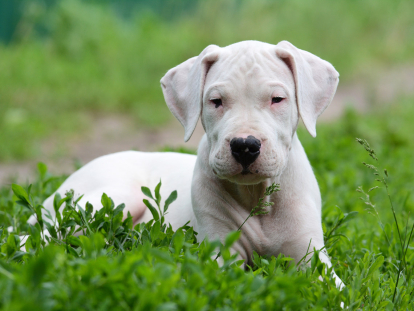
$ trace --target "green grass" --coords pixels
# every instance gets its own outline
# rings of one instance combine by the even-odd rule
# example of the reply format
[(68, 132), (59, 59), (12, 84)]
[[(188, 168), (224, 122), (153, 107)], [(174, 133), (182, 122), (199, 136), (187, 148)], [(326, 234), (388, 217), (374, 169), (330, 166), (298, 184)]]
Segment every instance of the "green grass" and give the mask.
[[(338, 291), (315, 254), (307, 267), (303, 266), (298, 270), (286, 257), (271, 258), (255, 256), (253, 266), (245, 272), (229, 254), (228, 249), (238, 234), (231, 234), (220, 250), (225, 262), (221, 268), (214, 259), (216, 242), (197, 242), (192, 228), (186, 226), (174, 232), (159, 221), (132, 227), (130, 219), (121, 222), (120, 209), (103, 195), (103, 210), (92, 218), (91, 207), (85, 207), (85, 214), (73, 212), (73, 200), (70, 193), (67, 206), (61, 201), (62, 219), (56, 227), (56, 238), (47, 246), (42, 245), (39, 225), (31, 229), (32, 238), (26, 252), (19, 252), (19, 236), (0, 230), (0, 308), (6, 310), (22, 310), (37, 308), (43, 310), (101, 309), (144, 310), (339, 310), (341, 301), (351, 310), (412, 310), (414, 306), (413, 292), (414, 288), (413, 271), (414, 254), (413, 243), (409, 244), (404, 265), (399, 237), (384, 185), (374, 180), (378, 177), (361, 162), (374, 164), (383, 177), (382, 169), (387, 168), (389, 189), (405, 248), (413, 221), (414, 201), (414, 142), (412, 138), (414, 106), (412, 99), (401, 99), (398, 104), (380, 109), (370, 115), (360, 116), (351, 111), (335, 123), (317, 126), (318, 136), (314, 139), (302, 128), (299, 134), (320, 185), (323, 204), (322, 218), (326, 245), (337, 273), (347, 286), (342, 292)], [(64, 178), (51, 176), (41, 164), (38, 178), (33, 182), (30, 199), (15, 185), (15, 196), (9, 187), (0, 189), (0, 223), (6, 226), (14, 224), (16, 234), (27, 230), (26, 220), (31, 211), (57, 188)], [(356, 142), (355, 137), (366, 138), (375, 150), (379, 161), (372, 159), (364, 148)], [(376, 210), (359, 198), (365, 196), (356, 190), (360, 186), (366, 191), (375, 186), (381, 187), (368, 192)], [(86, 236), (72, 237), (75, 222), (80, 224)], [(23, 200), (22, 206), (15, 203), (17, 199)]]
[(128, 115), (135, 119), (137, 128), (155, 126), (165, 123), (171, 116), (164, 102), (159, 84), (160, 79), (168, 69), (199, 53), (209, 44), (227, 45), (241, 40), (254, 39), (275, 44), (281, 40), (286, 40), (331, 62), (340, 72), (342, 82), (393, 65), (412, 61), (414, 50), (414, 24), (411, 13), (414, 9), (414, 2), (375, 0), (352, 1), (344, 0), (332, 1), (326, 0), (306, 1), (302, 0), (284, 1), (223, 1), (200, 2), (198, 7), (168, 19), (150, 11), (132, 11), (128, 19), (121, 19), (108, 7), (95, 2), (77, 1), (57, 1), (57, 5), (46, 9), (39, 1), (27, 2), (26, 12), (15, 34), (15, 42), (7, 46), (0, 46), (0, 135), (2, 143), (0, 161), (18, 160), (37, 157), (41, 154), (40, 143), (50, 138), (62, 140), (81, 135), (94, 121), (94, 116), (114, 113)]

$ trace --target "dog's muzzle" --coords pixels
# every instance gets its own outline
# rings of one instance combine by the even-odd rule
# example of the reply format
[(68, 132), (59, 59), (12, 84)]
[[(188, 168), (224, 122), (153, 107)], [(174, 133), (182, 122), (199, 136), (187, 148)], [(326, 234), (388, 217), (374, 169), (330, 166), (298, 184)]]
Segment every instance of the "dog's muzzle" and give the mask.
[(255, 137), (250, 135), (246, 138), (242, 138), (240, 137), (231, 139), (230, 146), (232, 154), (236, 161), (242, 165), (243, 169), (242, 174), (244, 175), (250, 173), (249, 169), (248, 169), (251, 164), (257, 159), (260, 154), (261, 142)]

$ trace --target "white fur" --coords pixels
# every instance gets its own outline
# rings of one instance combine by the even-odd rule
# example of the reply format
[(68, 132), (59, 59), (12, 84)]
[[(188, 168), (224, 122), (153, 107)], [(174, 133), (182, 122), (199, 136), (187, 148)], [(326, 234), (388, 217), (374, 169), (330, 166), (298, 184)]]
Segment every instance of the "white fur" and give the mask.
[[(321, 199), (318, 185), (304, 150), (296, 134), (298, 122), (300, 116), (311, 135), (316, 136), (316, 119), (330, 103), (336, 90), (339, 76), (331, 64), (307, 52), (298, 49), (286, 41), (273, 45), (255, 41), (245, 41), (222, 48), (213, 45), (208, 47), (199, 55), (170, 70), (161, 81), (162, 88), (167, 105), (185, 129), (185, 140), (189, 139), (200, 117), (206, 133), (200, 143), (197, 157), (183, 154), (165, 153), (122, 152), (98, 158), (71, 175), (57, 191), (62, 195), (69, 189), (85, 195), (79, 204), (84, 205), (88, 200), (97, 208), (101, 207), (100, 198), (104, 191), (118, 204), (125, 203), (135, 222), (148, 221), (152, 217), (142, 201), (141, 185), (153, 189), (162, 178), (161, 194), (165, 200), (172, 190), (178, 190), (178, 200), (170, 208), (166, 219), (175, 229), (190, 220), (202, 240), (207, 235), (210, 240), (217, 238), (223, 240), (229, 232), (237, 229), (263, 195), (265, 188), (273, 182), (280, 183), (281, 191), (272, 195), (269, 200), (275, 203), (268, 214), (250, 218), (243, 227), (241, 239), (235, 243), (234, 250), (249, 263), (254, 250), (260, 254), (277, 255), (282, 252), (298, 261), (304, 256), (310, 242), (310, 250), (323, 248), (324, 244), (321, 223)], [(230, 150), (230, 140), (235, 137), (246, 137), (251, 134), (261, 141), (260, 157), (249, 167), (251, 174), (241, 175), (242, 167), (233, 157)], [(44, 201), (44, 206), (53, 213), (53, 196)], [(216, 108), (210, 99), (221, 98), (223, 105)], [(321, 251), (319, 258), (330, 266), (329, 257)], [(283, 101), (272, 105), (272, 97), (284, 97)], [(338, 286), (342, 286), (341, 280), (334, 274)]]

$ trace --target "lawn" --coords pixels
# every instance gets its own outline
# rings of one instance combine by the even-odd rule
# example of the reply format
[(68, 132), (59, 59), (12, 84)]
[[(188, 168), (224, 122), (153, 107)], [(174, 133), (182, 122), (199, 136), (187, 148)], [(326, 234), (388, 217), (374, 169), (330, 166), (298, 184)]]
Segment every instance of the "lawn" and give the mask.
[[(6, 226), (0, 232), (0, 309), (5, 310), (72, 310), (76, 309), (93, 310), (249, 310), (341, 310), (341, 302), (351, 310), (412, 310), (414, 306), (413, 293), (414, 288), (413, 273), (414, 251), (409, 239), (414, 219), (411, 214), (414, 210), (414, 148), (412, 116), (414, 112), (413, 98), (402, 98), (391, 106), (380, 108), (368, 115), (359, 115), (351, 110), (335, 123), (318, 125), (318, 137), (313, 138), (303, 129), (299, 129), (299, 135), (313, 167), (321, 189), (323, 205), (323, 224), (326, 245), (337, 273), (347, 286), (342, 292), (338, 290), (315, 254), (308, 264), (297, 267), (282, 255), (277, 258), (255, 256), (253, 266), (245, 270), (228, 254), (228, 248), (239, 235), (234, 232), (220, 248), (225, 264), (220, 267), (214, 259), (218, 243), (211, 241), (196, 241), (196, 233), (188, 226), (174, 232), (160, 220), (133, 227), (129, 218), (122, 222), (122, 202), (113, 202), (103, 194), (101, 212), (93, 215), (91, 206), (85, 206), (82, 212), (74, 212), (74, 199), (70, 192), (65, 199), (56, 198), (56, 209), (60, 204), (61, 218), (53, 228), (49, 228), (53, 237), (48, 246), (44, 245), (40, 226), (28, 227), (25, 222), (32, 209), (39, 209), (38, 205), (57, 188), (64, 178), (48, 173), (44, 165), (39, 164), (39, 177), (33, 183), (29, 197), (26, 192), (29, 185), (17, 186), (4, 188), (0, 190), (0, 222)], [(29, 231), (31, 238), (25, 245), (25, 251), (18, 250), (21, 241), (17, 234)], [(372, 158), (364, 147), (356, 141), (356, 137), (366, 139), (375, 151)], [(76, 237), (72, 235), (78, 223), (85, 236)], [(399, 226), (397, 229), (387, 193), (388, 189)], [(378, 176), (374, 175), (375, 171), (362, 162), (377, 166)], [(15, 233), (11, 234), (4, 229), (13, 224)], [(387, 186), (374, 180), (378, 178), (386, 182)]]

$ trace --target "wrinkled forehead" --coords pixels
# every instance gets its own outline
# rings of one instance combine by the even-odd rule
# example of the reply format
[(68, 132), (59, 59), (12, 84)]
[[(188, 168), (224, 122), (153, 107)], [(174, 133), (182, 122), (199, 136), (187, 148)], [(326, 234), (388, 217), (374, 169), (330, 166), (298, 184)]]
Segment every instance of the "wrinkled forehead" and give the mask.
[(252, 47), (247, 44), (239, 46), (235, 45), (224, 48), (221, 52), (218, 61), (214, 63), (207, 74), (204, 91), (207, 92), (216, 85), (239, 90), (250, 91), (254, 90), (256, 92), (261, 89), (265, 89), (268, 84), (280, 83), (289, 89), (294, 89), (294, 81), (293, 76), (288, 66), (280, 59), (276, 56), (275, 47), (271, 45)]

